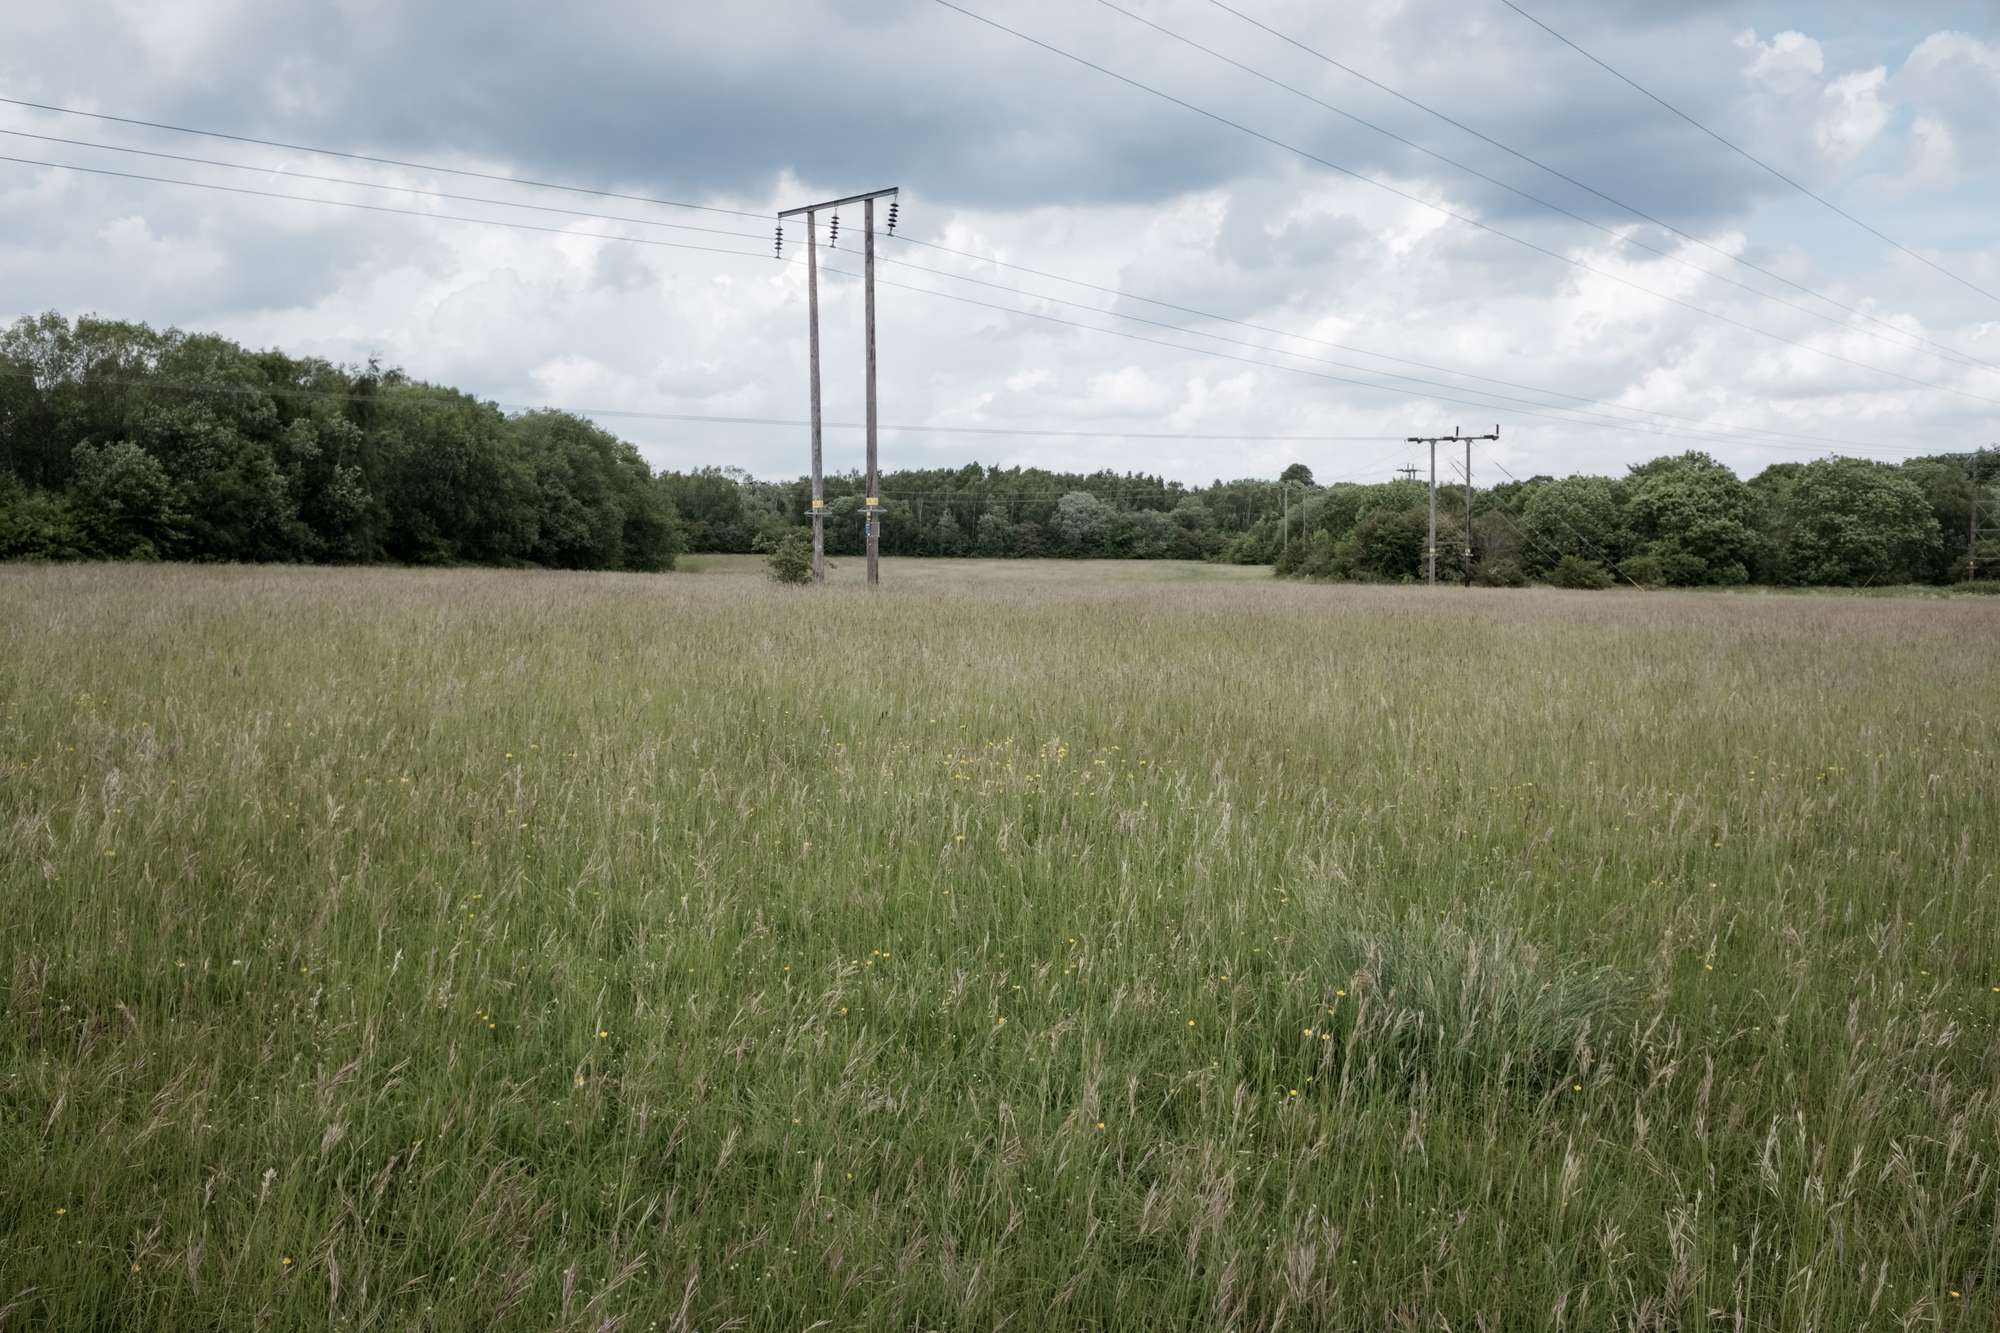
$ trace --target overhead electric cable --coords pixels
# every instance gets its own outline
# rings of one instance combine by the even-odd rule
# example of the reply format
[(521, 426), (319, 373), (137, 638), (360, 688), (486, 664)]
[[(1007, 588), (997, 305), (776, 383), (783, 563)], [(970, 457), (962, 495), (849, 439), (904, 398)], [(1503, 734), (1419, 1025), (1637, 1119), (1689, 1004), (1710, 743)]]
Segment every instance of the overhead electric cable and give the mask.
[(403, 168), (651, 204), (763, 220), (768, 218), (764, 213), (539, 181), (525, 178), (290, 143), (244, 135), (188, 127), (1, 96), (1, 104), (140, 127)]
[[(1556, 421), (1573, 427), (1590, 424), (1540, 411), (1434, 393), (1402, 390), (1392, 386), (1295, 366), (1277, 364), (1208, 348), (1192, 347), (1121, 330), (1108, 329), (1038, 312), (1025, 311), (972, 298), (878, 278), (877, 285), (905, 290), (1019, 316), (1188, 352), (1387, 393), (1398, 393), (1408, 397)], [(1642, 423), (1625, 423), (1625, 428), (1635, 434), (1698, 439), (1713, 442), (1720, 437), (1692, 434), (1679, 430), (1647, 427)], [(1824, 450), (1811, 446), (1782, 444), (1722, 437), (1722, 441), (1748, 448)], [(1871, 445), (1876, 451), (1913, 457), (1916, 451)], [(836, 272), (853, 278), (858, 275), (821, 265), (821, 272)], [(1467, 388), (1468, 393), (1484, 392)]]
[[(773, 259), (769, 254), (738, 251), (710, 246), (473, 217), (309, 197), (216, 184), (0, 155), (3, 161), (155, 183), (175, 185), (289, 201), (589, 239), (647, 245), (762, 260)], [(1203, 347), (1196, 347), (987, 302), (946, 292), (879, 278), (878, 284), (1019, 316), (1190, 353), (1303, 375), (1337, 383), (1489, 411), (1498, 410), (1576, 425), (1583, 423), (1545, 411), (1526, 410), (1487, 400), (1405, 390), (1388, 385), (1259, 360)], [(1623, 423), (1627, 430), (1648, 435), (1673, 436), (1759, 448), (1806, 448), (1717, 435), (1711, 432), (1697, 434), (1638, 423)], [(824, 265), (821, 271), (857, 279), (861, 275)], [(1898, 452), (1887, 446), (1856, 446), (1880, 452)], [(1487, 394), (1483, 389), (1458, 389), (1461, 393)], [(803, 262), (795, 259), (778, 262)]]
[(1500, 0), (1503, 4), (1559, 41), (1657, 104), (1797, 191), (1887, 244), (1967, 288), (1996, 302), (2000, 302), (2000, 296), (1974, 283), (1898, 241), (1751, 153), (1651, 91), (1510, 0)]
[[(1594, 406), (1606, 406), (1621, 411), (1679, 421), (1694, 425), (1703, 430), (1723, 429), (1755, 432), (1759, 434), (1779, 436), (1804, 440), (1810, 443), (1831, 443), (1853, 448), (1868, 449), (1881, 447), (1870, 443), (1858, 441), (1846, 441), (1817, 436), (1808, 436), (1766, 428), (1741, 426), (1734, 423), (1707, 420), (1655, 409), (1631, 407), (1623, 404), (1566, 393), (1562, 391), (1529, 385), (1428, 363), (1377, 352), (1370, 349), (1339, 343), (1290, 332), (1206, 312), (1140, 295), (1120, 291), (1116, 289), (1103, 287), (1076, 279), (1048, 273), (1021, 265), (1011, 264), (993, 257), (979, 255), (924, 241), (898, 233), (891, 233), (889, 238), (899, 240), (982, 262), (986, 262), (1058, 281), (1065, 282), (1128, 299), (1196, 315), (1202, 318), (1210, 319), (1280, 336), (1330, 347), (1399, 364), (1409, 365), (1442, 373), (1499, 385), (1552, 397), (1564, 398)], [(249, 137), (221, 132), (168, 124), (163, 122), (126, 117), (112, 116), (101, 113), (75, 111), (65, 108), (51, 106), (47, 104), (23, 102), (18, 99), (0, 98), (0, 103), (28, 106), (43, 110), (53, 111), (111, 121), (139, 125), (192, 135), (236, 141), (256, 143), (330, 156), (357, 160), (386, 162), (392, 165), (408, 165), (420, 169), (470, 175), (512, 184), (532, 186), (538, 188), (572, 192), (581, 194), (605, 196), (607, 192), (544, 182), (527, 181), (512, 177), (487, 173), (457, 172), (453, 169), (416, 163), (404, 163), (391, 159), (379, 159), (340, 150), (322, 148), (311, 146), (282, 144), (275, 141), (258, 140)], [(306, 173), (298, 173), (272, 169), (277, 174), (293, 176), (330, 183), (349, 184), (364, 188), (391, 190), (402, 190), (415, 194), (473, 202), (489, 203), (504, 207), (541, 208), (539, 205), (517, 204), (502, 200), (490, 200), (479, 197), (454, 195), (418, 189), (414, 187), (392, 186), (378, 183), (350, 180), (345, 178), (317, 176)], [(54, 136), (35, 135), (19, 131), (4, 131), (26, 137), (76, 144), (82, 146), (108, 149), (112, 151), (134, 152), (147, 155), (243, 170), (262, 170), (247, 165), (171, 154), (155, 153), (149, 150), (129, 149), (111, 145), (97, 144), (87, 141), (58, 139)], [(594, 218), (600, 220), (648, 226), (681, 227), (685, 224), (666, 223), (655, 220), (572, 210), (552, 209), (547, 211), (554, 211), (573, 216)], [(435, 217), (446, 220), (475, 223), (488, 223), (500, 226), (520, 226), (493, 220), (462, 217), (449, 214), (416, 212), (405, 210), (378, 209), (373, 211), (409, 211), (411, 216), (428, 217)], [(368, 208), (370, 206), (349, 204), (342, 201), (316, 199), (304, 196), (281, 195), (270, 192), (238, 191), (248, 193), (258, 193), (268, 197), (298, 200), (302, 202), (322, 202), (337, 207), (345, 207)], [(232, 187), (212, 186), (202, 182), (173, 180), (168, 178), (143, 176), (135, 173), (123, 173), (137, 179), (156, 181), (162, 183), (181, 184), (204, 188), (228, 189)], [(628, 195), (612, 195), (608, 197), (628, 198), (640, 202), (676, 207), (703, 208), (708, 206), (683, 204), (676, 201), (651, 199), (644, 196)], [(563, 229), (544, 228), (539, 230), (559, 232), (559, 234), (592, 237), (599, 239), (630, 239), (642, 244), (659, 244), (630, 238), (607, 236), (595, 233), (579, 232)], [(763, 239), (750, 233), (737, 233), (717, 231), (713, 234), (737, 236), (747, 239)], [(85, 171), (92, 171), (97, 169), (81, 167), (72, 167), (67, 164), (53, 163), (39, 163), (43, 165)], [(739, 210), (715, 209), (706, 210), (756, 217), (762, 220), (762, 214), (745, 214)], [(1196, 336), (1214, 337), (1214, 335), (1189, 330)], [(1279, 349), (1270, 349), (1284, 355), (1298, 355)], [(27, 163), (33, 161), (29, 159), (8, 159)], [(1368, 373), (1383, 374), (1387, 373), (1369, 369)], [(1119, 318), (1126, 318), (1113, 312), (1105, 312)], [(1117, 330), (1099, 330), (1117, 335)], [(1051, 297), (1039, 297), (1036, 299), (1057, 300)], [(537, 230), (534, 228), (519, 227), (525, 230)], [(103, 174), (120, 174), (122, 173), (104, 172)], [(978, 279), (962, 279), (977, 282)], [(998, 284), (983, 284), (998, 287)], [(698, 228), (689, 228), (693, 230), (705, 230)], [(1001, 287), (1002, 290), (1015, 290)], [(1954, 392), (1964, 392), (1957, 390), (1950, 390)]]
[[(1202, 330), (1092, 306), (907, 261), (878, 257), (878, 261), (1017, 295), (1194, 336), (1203, 337), (1257, 351), (1296, 358), (1382, 378), (1471, 393), (1500, 402), (1565, 412), (1622, 426), (1655, 429), (1654, 423), (1556, 403), (1521, 398), (1484, 388), (1452, 384), (1265, 345)], [(1693, 421), (1700, 436), (1723, 442), (1747, 441), (1758, 436), (1774, 436), (1818, 445), (1828, 443), (1827, 439), (1753, 427), (1728, 426), (1743, 435), (1722, 434), (1712, 423), (1601, 400), (1586, 399), (1560, 393), (1556, 396), (1600, 405), (1635, 414)], [(1862, 448), (1878, 447), (1869, 442), (1832, 441)]]
[[(883, 424), (878, 429), (893, 432), (1035, 438), (1107, 438), (1197, 442), (1296, 443), (1384, 442), (1403, 439), (1401, 435), (1258, 434), (1061, 429), (1046, 430), (1024, 427), (991, 427), (944, 424)], [(432, 387), (414, 382), (394, 385), (377, 392), (345, 392), (279, 385), (235, 384), (89, 374), (76, 381), (83, 384), (240, 396), (330, 400), (381, 405), (395, 401), (388, 392), (406, 394)], [(446, 405), (483, 403), (508, 412), (558, 411), (580, 416), (709, 424), (807, 427), (811, 423), (804, 419), (690, 413), (510, 402), (452, 390), (440, 390), (422, 397), (426, 401)], [(866, 429), (862, 421), (824, 421), (825, 428)], [(0, 372), (34, 380), (32, 371), (0, 363)]]
[(1627, 203), (1544, 161), (1515, 148), (1442, 111), (1391, 86), (1220, 0), (1207, 0), (1212, 5), (1291, 46), (1507, 154), (1647, 222), (1733, 262), (1856, 317), (1917, 340), (1934, 349), (1984, 365), (1990, 364), (1918, 334), (1913, 334), (1858, 307), (1843, 302), (1678, 227), (1634, 205)]
[(933, 0), (937, 4), (1056, 55), (1300, 157), (1569, 266), (1759, 336), (1832, 360), (1924, 388), (1952, 393), (2000, 407), (1999, 400), (1892, 371), (1773, 332), (1664, 293), (1543, 246), (1391, 184), (1333, 162), (1325, 158), (1034, 37), (947, 0)]
[[(622, 215), (616, 215), (530, 203), (428, 190), (417, 187), (366, 181), (353, 178), (291, 171), (223, 160), (162, 152), (0, 128), (0, 134), (65, 145), (132, 154), (184, 163), (300, 179), (317, 183), (413, 194), (418, 196), (528, 210), (619, 223), (684, 230), (749, 240), (763, 240), (762, 235)], [(1109, 311), (976, 278), (884, 256), (881, 262), (908, 267), (928, 273), (1037, 299), (1089, 310), (1112, 317), (1174, 330), (1188, 334), (1282, 355), (1299, 357), (1351, 370), (1448, 388), (1460, 387), (1314, 356), (1281, 348), (1271, 348), (1209, 332), (1153, 320), (1113, 310)], [(1797, 436), (1787, 432), (1704, 421), (1679, 414), (1661, 412), (1509, 383), (1510, 387), (1612, 408), (1617, 411), (1689, 422), (1708, 432), (1719, 427), (1762, 435), (1771, 435), (1822, 442), (1815, 438)], [(1497, 399), (1525, 403), (1532, 406), (1556, 406), (1565, 411), (1578, 411), (1585, 416), (1599, 415), (1557, 405), (1510, 398), (1504, 394), (1490, 394)], [(1509, 384), (1486, 376), (1467, 376), (1484, 382)], [(1861, 448), (1873, 447), (1864, 442), (1840, 441)], [(1464, 374), (1443, 368), (1435, 368), (1446, 374)], [(1728, 440), (1734, 437), (1717, 433), (1715, 439)], [(1623, 425), (1627, 418), (1606, 418)], [(149, 180), (163, 181), (168, 178), (140, 177)], [(280, 195), (274, 197), (298, 199), (303, 197)], [(187, 181), (179, 183), (196, 185), (200, 182)], [(1383, 357), (1397, 362), (1401, 358)], [(1364, 351), (1364, 355), (1381, 355)]]
[(432, 190), (415, 186), (391, 184), (242, 163), (0, 128), (0, 134), (40, 141), (185, 163), (364, 189), (407, 194), (450, 201), (472, 203), (644, 226), (665, 228), (765, 242), (768, 234), (745, 232), (539, 204)]
[[(1648, 408), (1634, 408), (1604, 400), (1376, 351), (1368, 348), (1289, 331), (1127, 291), (907, 236), (899, 232), (892, 239), (943, 253), (1149, 305), (1180, 312), (1216, 322), (1439, 373), (1596, 406), (1610, 406), (1698, 426), (1753, 431), (1816, 443), (1828, 443), (1860, 448), (1878, 447), (1873, 443), (1753, 427)], [(906, 263), (878, 256), (878, 263)], [(1058, 299), (1028, 292), (1037, 299), (1054, 300)]]
[(1534, 204), (1597, 231), (1620, 244), (1631, 246), (1764, 300), (1808, 316), (1907, 349), (1932, 347), (1941, 355), (1960, 364), (1999, 369), (1878, 320), (1894, 334), (1894, 339), (1856, 325), (1850, 320), (1802, 305), (1695, 263), (1679, 255), (1509, 183), (1353, 113), (1119, 5), (1113, 0), (1096, 0), (1100, 5), (1148, 28), (1404, 146)]
[(360, 211), (491, 226), (563, 236), (624, 242), (652, 246), (768, 260), (769, 254), (725, 249), (720, 247), (650, 238), (575, 231), (565, 228), (355, 202), (296, 195), (221, 184), (172, 178), (0, 154), (0, 161), (155, 183), (213, 190), (234, 194), (295, 202), (303, 202)]

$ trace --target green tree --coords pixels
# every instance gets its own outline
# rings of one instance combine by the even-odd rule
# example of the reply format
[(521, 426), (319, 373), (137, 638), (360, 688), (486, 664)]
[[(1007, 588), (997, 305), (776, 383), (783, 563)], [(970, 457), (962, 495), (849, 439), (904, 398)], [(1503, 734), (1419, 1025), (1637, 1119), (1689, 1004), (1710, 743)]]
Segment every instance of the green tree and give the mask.
[(1849, 585), (1911, 581), (1927, 571), (1945, 544), (1929, 499), (1917, 482), (1894, 467), (1862, 459), (1836, 458), (1790, 466), (1770, 489), (1770, 527), (1778, 576), (1788, 583)]
[(1626, 510), (1636, 544), (1646, 553), (1659, 558), (1666, 581), (1677, 586), (1745, 583), (1758, 552), (1757, 510), (1753, 492), (1729, 469), (1704, 453), (1696, 451), (1652, 461), (1633, 468), (1625, 486), (1628, 498)]
[(990, 510), (980, 516), (976, 525), (973, 546), (974, 554), (987, 558), (1001, 557), (1011, 554), (1015, 536), (1012, 525), (999, 513)]
[(809, 533), (800, 529), (794, 529), (781, 536), (768, 555), (767, 566), (770, 577), (781, 584), (802, 585), (812, 581), (812, 542)]
[(122, 441), (104, 446), (85, 445), (73, 454), (74, 477), (71, 495), (78, 526), (88, 550), (116, 559), (153, 559), (176, 554), (183, 539), (186, 516), (182, 510), (178, 491), (157, 459), (134, 442)]
[(1062, 554), (1074, 556), (1101, 555), (1110, 524), (1112, 512), (1106, 504), (1090, 493), (1078, 491), (1063, 495), (1057, 505), (1050, 527)]
[(1598, 562), (1617, 559), (1627, 544), (1620, 483), (1610, 478), (1577, 475), (1547, 482), (1531, 489), (1522, 507), (1519, 527), (1525, 539), (1518, 556), (1530, 569), (1549, 571), (1567, 554)]

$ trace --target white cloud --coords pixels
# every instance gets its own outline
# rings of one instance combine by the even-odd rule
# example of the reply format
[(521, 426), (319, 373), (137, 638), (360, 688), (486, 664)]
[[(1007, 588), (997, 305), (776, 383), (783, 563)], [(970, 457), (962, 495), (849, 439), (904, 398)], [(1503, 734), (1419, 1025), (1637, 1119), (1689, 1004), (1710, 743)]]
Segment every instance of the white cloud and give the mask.
[(1837, 162), (1851, 161), (1873, 144), (1890, 119), (1892, 108), (1883, 96), (1888, 77), (1886, 67), (1879, 67), (1845, 74), (1829, 82), (1822, 93), (1823, 110), (1815, 126), (1815, 139), (1822, 153)]
[(1775, 34), (1769, 42), (1760, 41), (1753, 30), (1747, 30), (1736, 36), (1737, 47), (1755, 53), (1744, 71), (1746, 78), (1775, 92), (1786, 94), (1817, 85), (1824, 68), (1823, 49), (1818, 41), (1798, 31), (1788, 30)]

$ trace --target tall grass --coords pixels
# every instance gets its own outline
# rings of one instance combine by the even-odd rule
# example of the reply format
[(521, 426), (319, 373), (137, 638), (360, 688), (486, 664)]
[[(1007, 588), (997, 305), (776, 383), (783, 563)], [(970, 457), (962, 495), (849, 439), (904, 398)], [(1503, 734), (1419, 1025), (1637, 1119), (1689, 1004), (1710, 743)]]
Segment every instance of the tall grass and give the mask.
[(0, 1328), (563, 1329), (1988, 1329), (2000, 1324), (2000, 604), (1947, 601), (1289, 587), (1227, 569), (893, 563), (873, 598), (845, 568), (822, 593), (769, 587), (753, 564), (718, 560), (691, 576), (93, 567), (0, 571)]

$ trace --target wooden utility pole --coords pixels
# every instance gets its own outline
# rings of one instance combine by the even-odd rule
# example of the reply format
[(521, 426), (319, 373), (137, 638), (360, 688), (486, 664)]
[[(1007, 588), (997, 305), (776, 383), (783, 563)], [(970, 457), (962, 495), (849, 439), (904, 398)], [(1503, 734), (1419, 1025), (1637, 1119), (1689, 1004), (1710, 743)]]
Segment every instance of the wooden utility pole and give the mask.
[(809, 357), (811, 423), (811, 489), (810, 516), (812, 528), (812, 576), (817, 585), (825, 582), (823, 449), (817, 265), (817, 230), (815, 213), (808, 211), (806, 215), (808, 233)]
[(869, 588), (879, 587), (879, 530), (880, 508), (878, 480), (877, 360), (876, 355), (874, 196), (864, 200), (864, 273), (866, 413), (866, 581)]
[(1970, 501), (1968, 527), (1967, 582), (1975, 581), (1978, 576), (1980, 542), (1983, 537), (2000, 535), (2000, 526), (1987, 526), (1980, 523), (1984, 484), (1981, 473), (1981, 465), (1988, 448), (1981, 448), (1969, 457)]
[(1463, 586), (1470, 588), (1472, 584), (1473, 547), (1472, 542), (1472, 499), (1471, 442), (1468, 438), (1465, 445), (1464, 504), (1465, 514), (1463, 534), (1464, 548)]
[(1467, 521), (1466, 542), (1468, 571), (1470, 562), (1470, 458), (1471, 442), (1483, 440), (1497, 441), (1500, 437), (1498, 424), (1492, 432), (1484, 435), (1463, 436), (1456, 427), (1451, 435), (1435, 437), (1407, 437), (1407, 442), (1428, 445), (1430, 449), (1429, 519), (1426, 553), (1426, 581), (1429, 586), (1436, 587), (1437, 538), (1436, 533), (1436, 445), (1445, 442), (1455, 443), (1464, 442), (1466, 446)]
[(1428, 533), (1426, 551), (1426, 573), (1427, 585), (1434, 588), (1436, 583), (1436, 439), (1430, 439), (1429, 444), (1430, 471), (1428, 500)]
[[(897, 220), (896, 187), (780, 211), (779, 243), (782, 247), (782, 221), (803, 214), (808, 229), (809, 345), (812, 486), (811, 517), (813, 526), (815, 582), (824, 583), (824, 500), (817, 267), (817, 213), (859, 202), (864, 208), (864, 281), (867, 479), (865, 497), (867, 584), (879, 587), (879, 496), (875, 316), (875, 249), (874, 200), (892, 198), (887, 228), (893, 233)], [(839, 220), (836, 212), (831, 225), (837, 235)]]

